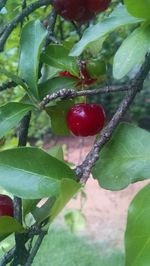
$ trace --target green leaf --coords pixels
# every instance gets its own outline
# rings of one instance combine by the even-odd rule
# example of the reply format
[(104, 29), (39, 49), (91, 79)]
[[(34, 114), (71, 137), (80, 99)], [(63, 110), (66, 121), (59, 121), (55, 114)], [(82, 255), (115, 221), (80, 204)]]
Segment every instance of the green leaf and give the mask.
[(73, 88), (77, 84), (77, 80), (72, 78), (66, 77), (54, 77), (56, 78), (48, 79), (48, 80), (44, 82), (39, 84), (39, 91), (40, 99), (42, 99), (47, 95), (57, 91), (64, 88), (68, 89)]
[(18, 124), (21, 119), (23, 118), (26, 113), (33, 109), (33, 106), (31, 105), (24, 104), (16, 102), (9, 102), (11, 103), (7, 103), (7, 104), (0, 107), (0, 138), (4, 136), (8, 131)]
[(46, 35), (46, 31), (39, 20), (35, 20), (37, 21), (31, 21), (25, 25), (22, 31), (21, 37), (20, 50), (21, 48), (20, 62), (21, 78), (24, 79), (28, 86), (28, 94), (34, 96), (37, 100), (38, 98), (38, 89), (37, 85), (38, 75), (38, 69), (39, 63), (40, 49), (43, 41)]
[(142, 190), (140, 190), (131, 203), (129, 207), (128, 213), (127, 226), (125, 236), (126, 261), (125, 265), (128, 266), (148, 266), (150, 262), (150, 251), (149, 253), (150, 247), (150, 200), (150, 184), (146, 185)]
[(70, 134), (70, 133), (67, 127), (66, 120), (66, 116), (69, 109), (74, 105), (74, 101), (72, 100), (64, 100), (56, 103), (56, 105), (49, 107), (46, 108), (46, 111), (50, 117), (51, 121), (51, 126), (52, 130), (56, 135), (65, 136)]
[(62, 146), (58, 145), (56, 146), (54, 146), (47, 150), (48, 153), (55, 158), (56, 158), (61, 161), (64, 161), (64, 155)]
[(69, 56), (69, 49), (61, 45), (52, 44), (48, 46), (45, 51), (42, 55), (41, 58), (43, 61), (45, 63), (56, 68), (60, 69), (64, 71), (69, 71), (71, 74), (79, 76), (78, 75), (79, 70), (77, 64), (77, 63), (75, 59)]
[(90, 75), (90, 77), (95, 78), (99, 78), (105, 75), (106, 73), (106, 66), (105, 62), (101, 59), (94, 59), (96, 60), (92, 60), (88, 62), (87, 63), (87, 69)]
[(142, 129), (132, 125), (128, 124), (121, 124), (116, 131), (113, 136), (111, 140), (105, 146), (102, 150), (100, 158), (97, 162), (93, 170), (93, 174), (94, 178), (98, 179), (100, 186), (107, 189), (112, 190), (118, 190), (122, 189), (126, 187), (130, 184), (138, 181), (150, 178), (150, 133)]
[(17, 196), (27, 199), (37, 199), (45, 197), (49, 197), (58, 194), (60, 190), (61, 180), (64, 178), (70, 179), (74, 179), (75, 175), (73, 171), (67, 165), (53, 157), (49, 155), (49, 154), (38, 148), (25, 147), (23, 148), (17, 148), (0, 152), (0, 186), (4, 187), (8, 191)]
[(113, 68), (113, 72), (114, 78), (119, 79), (120, 79), (126, 75), (135, 65), (140, 64), (144, 61), (146, 52), (147, 52), (150, 47), (150, 27), (142, 28), (142, 27), (137, 29), (126, 39), (124, 41), (120, 47), (115, 55), (114, 59)]
[(43, 206), (37, 206), (37, 207), (33, 209), (32, 214), (36, 222), (40, 223), (46, 219), (50, 214), (52, 206), (53, 206), (55, 201), (56, 201), (56, 197), (50, 197), (50, 199), (49, 197), (43, 205), (41, 201), (41, 205)]
[(150, 17), (150, 1), (148, 0), (124, 0), (124, 2), (127, 8), (128, 12), (132, 14), (133, 16), (143, 18), (149, 19)]
[(48, 217), (49, 217), (49, 222), (52, 222), (54, 219), (62, 210), (68, 202), (78, 191), (81, 187), (81, 185), (75, 181), (73, 180), (67, 179), (63, 179), (61, 183), (61, 187), (60, 192), (57, 196), (58, 197), (53, 197), (49, 198), (43, 206), (39, 207), (36, 208), (32, 213), (32, 214), (38, 223), (42, 222), (44, 220)]
[(26, 230), (22, 227), (22, 225), (17, 222), (13, 217), (6, 216), (0, 217), (0, 237), (2, 240), (4, 235), (4, 237), (14, 232), (14, 233), (18, 232), (16, 233), (22, 233)]
[(16, 84), (22, 86), (27, 92), (27, 87), (26, 84), (21, 80), (23, 79), (21, 79), (17, 76), (13, 74), (12, 73), (7, 71), (8, 70), (2, 69), (0, 69), (0, 73), (3, 74), (9, 78), (16, 83)]
[(22, 200), (23, 208), (23, 217), (24, 219), (26, 215), (34, 210), (37, 204), (40, 200), (41, 199), (32, 199), (34, 200), (30, 199), (24, 199)]
[(64, 216), (65, 221), (68, 227), (70, 228), (71, 232), (75, 232), (85, 229), (86, 223), (86, 219), (84, 215), (81, 211), (79, 208), (79, 210), (77, 209), (71, 209), (71, 210), (69, 209)]
[[(122, 26), (126, 26), (125, 25), (138, 23), (144, 20), (142, 19), (137, 19), (128, 14), (128, 13), (124, 7), (125, 6), (122, 6), (118, 7), (116, 12), (114, 12), (107, 18), (95, 25), (90, 27), (86, 30), (85, 31), (80, 41), (76, 44), (75, 44), (70, 53), (71, 56), (79, 56), (92, 42), (96, 41), (101, 38), (104, 38), (104, 36), (113, 31), (117, 29)], [(101, 41), (100, 44), (101, 46)]]
[(61, 189), (60, 193), (53, 206), (50, 213), (50, 222), (52, 222), (57, 215), (58, 215), (68, 202), (79, 190), (81, 188), (81, 184), (78, 183), (73, 180), (71, 180), (63, 179), (61, 185)]

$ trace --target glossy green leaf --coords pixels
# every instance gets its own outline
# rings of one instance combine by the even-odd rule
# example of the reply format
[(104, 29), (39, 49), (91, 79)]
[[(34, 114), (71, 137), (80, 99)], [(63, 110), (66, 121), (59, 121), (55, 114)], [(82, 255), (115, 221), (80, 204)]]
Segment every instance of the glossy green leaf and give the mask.
[(75, 177), (74, 172), (67, 165), (53, 157), (49, 155), (49, 154), (38, 148), (25, 147), (23, 148), (17, 148), (0, 152), (0, 186), (4, 187), (8, 191), (17, 196), (27, 199), (37, 199), (45, 197), (49, 197), (58, 194), (60, 190), (60, 186), (62, 178), (74, 179)]
[(78, 192), (81, 187), (81, 184), (78, 183), (73, 180), (71, 180), (63, 179), (61, 185), (61, 189), (60, 193), (53, 206), (51, 210), (50, 217), (50, 222), (54, 221), (53, 220), (60, 212), (65, 206), (72, 197)]
[(56, 145), (58, 146), (54, 146), (47, 150), (48, 153), (55, 158), (56, 158), (61, 161), (64, 161), (64, 156), (63, 149), (61, 145)]
[(26, 113), (33, 109), (33, 107), (32, 105), (24, 104), (16, 102), (9, 102), (11, 103), (7, 103), (7, 104), (0, 107), (0, 138), (4, 136), (8, 131), (18, 124), (21, 119), (23, 118)]
[(46, 219), (48, 216), (49, 218), (49, 222), (52, 222), (54, 219), (62, 210), (68, 202), (78, 191), (81, 187), (81, 185), (73, 180), (67, 179), (63, 179), (61, 183), (61, 187), (60, 192), (57, 196), (58, 197), (52, 197), (47, 200), (41, 207), (37, 207), (32, 213), (37, 222), (39, 223)]
[(128, 212), (127, 225), (125, 236), (125, 245), (126, 255), (125, 257), (126, 261), (125, 265), (128, 266), (148, 266), (150, 263), (150, 210), (150, 184), (148, 184), (148, 185), (138, 192), (138, 193), (130, 204)]
[(51, 126), (52, 130), (56, 135), (65, 136), (70, 134), (70, 133), (67, 127), (66, 120), (66, 116), (69, 109), (74, 105), (74, 101), (72, 100), (67, 100), (63, 101), (60, 101), (56, 103), (56, 105), (49, 107), (46, 108), (46, 111), (50, 117), (51, 121)]
[(16, 83), (16, 84), (22, 86), (27, 92), (27, 86), (26, 85), (22, 80), (22, 79), (15, 75), (10, 72), (8, 72), (8, 71), (4, 69), (0, 69), (0, 73), (3, 74)]
[(77, 63), (75, 59), (69, 56), (69, 49), (62, 45), (61, 45), (52, 44), (48, 46), (45, 51), (42, 55), (41, 58), (43, 62), (51, 66), (55, 67), (64, 71), (68, 71), (73, 74), (76, 75), (78, 75), (78, 70)]
[(93, 169), (93, 174), (94, 178), (98, 179), (100, 186), (107, 189), (112, 190), (118, 190), (122, 189), (126, 187), (130, 184), (138, 181), (150, 178), (150, 134), (149, 132), (130, 124), (121, 124), (115, 132), (113, 136), (109, 142), (105, 146), (102, 150), (100, 157)]
[(150, 1), (148, 0), (124, 0), (124, 2), (128, 10), (128, 12), (132, 14), (133, 16), (143, 18), (150, 19)]
[(41, 202), (41, 206), (37, 206), (37, 207), (33, 209), (32, 214), (36, 222), (41, 223), (43, 221), (50, 215), (52, 206), (53, 206), (56, 200), (56, 197), (50, 197), (50, 199), (49, 197), (43, 205)]
[(46, 31), (39, 20), (35, 20), (37, 21), (31, 21), (25, 25), (22, 31), (21, 37), (20, 50), (21, 48), (20, 62), (21, 78), (24, 79), (27, 84), (29, 88), (28, 93), (38, 99), (38, 89), (37, 85), (38, 75), (38, 69), (39, 63), (40, 49), (43, 41), (46, 35)]
[(23, 210), (23, 217), (24, 219), (26, 215), (34, 210), (37, 204), (40, 200), (41, 199), (24, 199), (22, 200)]
[(1, 217), (0, 218), (0, 237), (2, 240), (3, 236), (6, 236), (14, 232), (22, 233), (26, 230), (22, 227), (22, 225), (17, 222), (13, 217), (5, 216)]
[(54, 77), (56, 78), (49, 79), (46, 81), (40, 84), (39, 85), (39, 94), (41, 99), (42, 99), (48, 94), (50, 94), (64, 88), (68, 89), (72, 88), (76, 85), (77, 81), (76, 79), (65, 77)]
[[(121, 6), (116, 9), (118, 10), (114, 12), (107, 18), (95, 25), (90, 27), (86, 30), (85, 31), (80, 41), (76, 44), (75, 44), (70, 53), (71, 56), (78, 56), (93, 42), (101, 38), (103, 38), (109, 33), (117, 29), (122, 26), (126, 26), (125, 25), (138, 23), (142, 21), (142, 19), (137, 19), (133, 17), (129, 14), (128, 13), (124, 7), (125, 6)], [(101, 46), (101, 41), (100, 44)]]
[(115, 55), (114, 59), (113, 68), (113, 72), (114, 78), (119, 79), (120, 79), (126, 75), (135, 65), (140, 64), (144, 61), (146, 52), (147, 52), (150, 47), (150, 27), (142, 28), (143, 27), (136, 29), (132, 34), (127, 37), (120, 47)]

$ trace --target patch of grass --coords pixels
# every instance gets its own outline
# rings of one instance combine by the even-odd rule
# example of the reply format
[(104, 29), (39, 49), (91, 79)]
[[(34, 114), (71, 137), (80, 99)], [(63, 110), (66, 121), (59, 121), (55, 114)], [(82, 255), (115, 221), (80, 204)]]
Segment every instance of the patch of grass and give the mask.
[(44, 239), (41, 247), (34, 261), (33, 266), (91, 266), (124, 266), (124, 257), (120, 250), (116, 250), (107, 250), (107, 246), (101, 246), (90, 243), (84, 238), (78, 237), (65, 230), (61, 229), (55, 229), (50, 230), (49, 234)]

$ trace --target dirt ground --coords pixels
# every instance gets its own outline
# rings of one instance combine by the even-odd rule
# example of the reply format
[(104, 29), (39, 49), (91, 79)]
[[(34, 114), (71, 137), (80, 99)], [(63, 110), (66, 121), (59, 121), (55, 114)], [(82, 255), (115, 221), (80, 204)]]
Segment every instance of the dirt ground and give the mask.
[[(129, 205), (131, 201), (139, 190), (144, 187), (147, 182), (140, 182), (131, 185), (127, 188), (121, 191), (117, 192), (113, 192), (105, 190), (99, 187), (97, 181), (90, 178), (87, 183), (85, 189), (87, 199), (84, 205), (83, 211), (86, 218), (86, 227), (83, 233), (85, 233), (92, 240), (98, 242), (104, 242), (109, 243), (110, 246), (118, 248), (123, 248), (123, 238), (126, 225), (127, 211)], [(49, 146), (57, 144), (65, 145), (65, 159), (76, 164), (81, 163), (83, 159), (90, 149), (94, 139), (91, 137), (85, 138), (81, 138), (72, 137), (56, 140)], [(67, 208), (80, 208), (80, 199), (72, 199), (69, 203), (61, 216), (62, 218)]]

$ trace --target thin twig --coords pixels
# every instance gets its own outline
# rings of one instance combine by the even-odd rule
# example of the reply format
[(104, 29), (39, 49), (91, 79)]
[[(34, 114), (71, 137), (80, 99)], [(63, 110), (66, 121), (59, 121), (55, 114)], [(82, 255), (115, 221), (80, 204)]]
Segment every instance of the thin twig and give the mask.
[(15, 250), (15, 248), (10, 249), (6, 254), (5, 254), (0, 262), (0, 266), (4, 266), (8, 264), (10, 262), (12, 262), (10, 261), (14, 258), (13, 257)]
[[(48, 26), (47, 31), (48, 29), (48, 31), (45, 41), (43, 45), (42, 50), (44, 52), (46, 48), (50, 43), (52, 41), (53, 41), (58, 44), (59, 42), (54, 35), (54, 30), (56, 22), (57, 15), (54, 9), (53, 9), (49, 17)], [(38, 76), (39, 80), (42, 75), (41, 71), (43, 64), (43, 63), (40, 59), (39, 66), (39, 71)]]
[(22, 0), (22, 10), (24, 10), (27, 6), (26, 0)]
[(62, 89), (52, 94), (48, 95), (45, 97), (44, 98), (40, 104), (40, 108), (42, 109), (46, 108), (45, 107), (50, 101), (55, 100), (58, 98), (62, 99), (66, 99), (73, 98), (81, 96), (86, 96), (99, 94), (115, 92), (126, 91), (130, 89), (129, 85), (123, 85), (119, 86), (115, 85), (114, 86), (110, 86), (104, 87), (97, 89), (90, 90), (76, 91), (72, 89)]
[(48, 232), (42, 231), (38, 237), (38, 238), (31, 252), (25, 265), (26, 266), (31, 266), (34, 259), (38, 251), (45, 236), (45, 234)]
[(3, 51), (4, 47), (5, 44), (8, 38), (11, 33), (15, 28), (18, 24), (19, 23), (26, 17), (34, 11), (39, 8), (43, 6), (48, 5), (52, 3), (52, 0), (41, 0), (36, 2), (35, 2), (28, 6), (20, 13), (10, 22), (6, 25), (5, 30), (3, 34), (0, 38), (0, 51)]
[(86, 157), (82, 164), (78, 166), (75, 170), (78, 181), (79, 179), (82, 183), (86, 183), (87, 179), (88, 179), (92, 169), (99, 157), (99, 153), (101, 149), (110, 139), (115, 129), (118, 125), (121, 119), (124, 115), (133, 101), (137, 93), (142, 89), (144, 81), (148, 74), (150, 69), (150, 51), (146, 56), (145, 61), (142, 66), (140, 70), (133, 80), (130, 82), (129, 89), (127, 93), (110, 122), (109, 123), (104, 129), (96, 140), (91, 150)]
[[(14, 260), (12, 264), (14, 266), (19, 264), (22, 262), (26, 261), (26, 260), (28, 256), (28, 252), (26, 249), (25, 244), (28, 239), (28, 236), (25, 234), (17, 234), (16, 232), (15, 237), (16, 245), (16, 249), (14, 257)], [(20, 124), (19, 133), (19, 140), (18, 145), (19, 147), (23, 146), (26, 146), (28, 133), (29, 125), (31, 117), (31, 112), (29, 112), (22, 120)], [(21, 225), (22, 223), (22, 199), (15, 196), (14, 199), (14, 216)]]
[(0, 86), (0, 92), (5, 90), (9, 88), (13, 88), (17, 86), (17, 84), (13, 81), (9, 81), (7, 82), (6, 82), (1, 85)]
[(0, 5), (0, 12), (1, 10), (6, 4), (7, 0), (1, 0)]
[(54, 29), (56, 22), (57, 17), (57, 13), (56, 13), (55, 9), (53, 9), (50, 15), (48, 22), (48, 28), (47, 26), (48, 33), (46, 37), (45, 43), (43, 47), (43, 50), (45, 50), (45, 49), (49, 44), (52, 41), (57, 44), (61, 43), (59, 41), (59, 39), (58, 41), (54, 35)]

